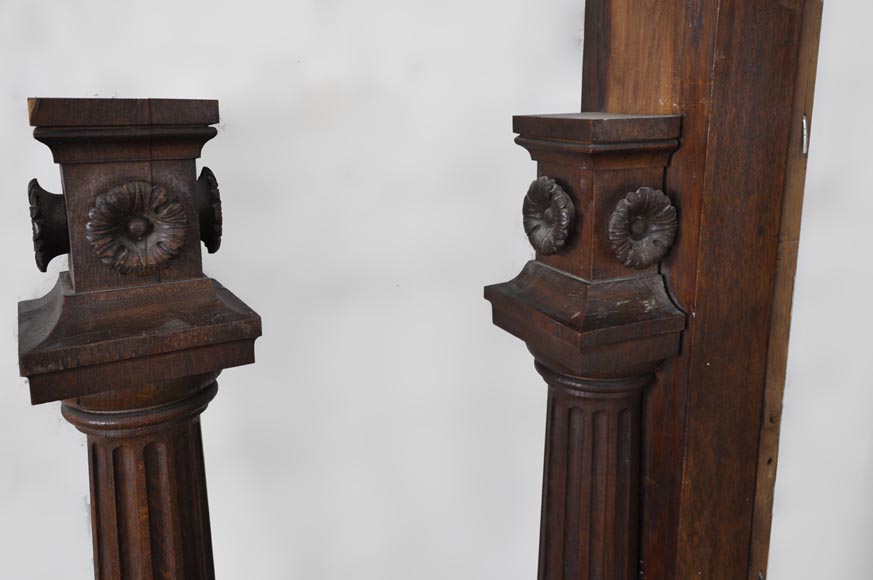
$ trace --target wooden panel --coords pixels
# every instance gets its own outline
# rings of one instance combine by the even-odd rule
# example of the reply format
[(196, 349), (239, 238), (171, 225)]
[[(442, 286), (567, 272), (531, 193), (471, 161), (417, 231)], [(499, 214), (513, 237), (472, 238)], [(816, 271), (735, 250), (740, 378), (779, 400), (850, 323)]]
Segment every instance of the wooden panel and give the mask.
[[(791, 131), (789, 139), (781, 222), (777, 252), (777, 262), (768, 351), (766, 381), (758, 457), (757, 477), (748, 579), (757, 580), (766, 577), (769, 549), (783, 397), (785, 384), (792, 305), (807, 161), (804, 140), (808, 138), (811, 125), (823, 4), (822, 0), (810, 0), (804, 3), (803, 25), (800, 42), (800, 54), (794, 95)], [(803, 124), (796, 121), (805, 117), (807, 121), (805, 136)]]
[[(676, 202), (680, 225), (677, 243), (662, 265), (672, 294), (680, 306), (691, 312), (695, 297), (700, 204), (706, 154), (706, 137), (709, 126), (709, 72), (714, 53), (714, 34), (718, 2), (699, 3), (649, 2), (647, 9), (636, 11), (628, 8), (641, 3), (628, 0), (589, 0), (586, 5), (585, 46), (583, 65), (582, 109), (621, 113), (654, 114), (679, 113), (683, 114), (681, 147), (674, 155), (666, 176), (666, 191)], [(675, 578), (675, 559), (677, 548), (677, 529), (684, 444), (685, 405), (688, 372), (687, 339), (694, 332), (694, 319), (689, 321), (682, 357), (668, 360), (659, 372), (659, 379), (647, 392), (644, 411), (643, 500), (641, 546), (642, 577), (649, 579)], [(637, 50), (627, 42), (631, 34), (643, 37), (640, 44), (658, 46), (651, 50)], [(672, 70), (664, 76), (661, 62), (671, 64)], [(662, 87), (659, 91), (638, 90), (650, 86)], [(614, 22), (613, 13), (622, 19)]]
[[(652, 23), (671, 43), (676, 65), (671, 77), (675, 83), (671, 92), (672, 102), (664, 103), (654, 96), (649, 106), (655, 111), (664, 109), (683, 114), (682, 143), (672, 160), (666, 175), (666, 191), (676, 201), (680, 224), (677, 244), (662, 265), (670, 291), (681, 307), (691, 314), (681, 357), (669, 360), (659, 373), (659, 379), (649, 391), (645, 404), (645, 439), (648, 443), (644, 453), (644, 475), (641, 562), (645, 580), (676, 578), (675, 561), (678, 545), (678, 524), (684, 456), (686, 399), (688, 390), (688, 350), (698, 321), (694, 313), (697, 291), (697, 270), (703, 183), (707, 151), (706, 142), (710, 121), (710, 71), (714, 56), (714, 35), (718, 2), (685, 3), (663, 14), (657, 22)], [(639, 72), (651, 70), (644, 66)]]
[[(809, 31), (801, 39), (801, 25), (806, 13), (807, 28), (816, 28), (821, 9), (804, 9), (804, 0), (762, 3), (749, 0), (689, 2), (658, 0), (588, 0), (583, 71), (583, 110), (602, 110), (610, 113), (683, 114), (682, 144), (667, 171), (667, 191), (679, 209), (679, 241), (662, 266), (674, 298), (691, 316), (681, 357), (667, 363), (645, 401), (644, 501), (641, 555), (643, 578), (744, 578), (749, 572), (749, 547), (756, 494), (772, 493), (772, 480), (756, 482), (759, 448), (771, 455), (777, 442), (760, 429), (766, 383), (781, 385), (785, 373), (767, 367), (785, 363), (785, 348), (766, 357), (772, 336), (787, 335), (788, 313), (772, 314), (774, 329), (770, 329), (773, 288), (790, 288), (795, 266), (788, 245), (778, 251), (787, 257), (777, 265), (777, 234), (797, 240), (781, 225), (783, 186), (789, 140), (796, 142), (801, 119), (792, 109), (796, 81), (805, 74), (810, 101), (814, 77), (798, 69), (798, 58), (807, 62), (815, 56)], [(763, 499), (755, 517), (757, 562), (767, 551), (770, 499)]]
[(703, 188), (696, 319), (702, 321), (692, 335), (683, 490), (680, 509), (677, 576), (736, 579), (747, 574), (762, 402), (778, 237), (787, 146), (789, 138), (801, 16), (799, 3), (724, 2), (720, 9), (705, 180)]

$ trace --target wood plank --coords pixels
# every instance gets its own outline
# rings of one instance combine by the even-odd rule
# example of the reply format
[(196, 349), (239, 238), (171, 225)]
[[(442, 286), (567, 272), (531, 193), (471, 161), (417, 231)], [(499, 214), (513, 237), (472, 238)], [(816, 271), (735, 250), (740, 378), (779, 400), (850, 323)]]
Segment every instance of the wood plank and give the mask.
[[(589, 0), (586, 4), (585, 42), (582, 101), (583, 110), (603, 110), (615, 113), (655, 114), (683, 114), (682, 145), (674, 155), (666, 176), (666, 190), (679, 206), (680, 239), (662, 265), (672, 296), (687, 311), (693, 311), (697, 288), (696, 274), (700, 208), (706, 159), (706, 138), (709, 128), (711, 78), (710, 71), (714, 55), (717, 2), (678, 3), (667, 0), (647, 0), (643, 6), (638, 0)], [(647, 392), (645, 404), (643, 483), (643, 504), (641, 540), (642, 577), (653, 579), (675, 578), (678, 516), (681, 486), (688, 368), (687, 344), (694, 332), (695, 320), (691, 318), (686, 335), (683, 357), (670, 359), (659, 372), (659, 380)]]
[[(799, 65), (794, 97), (791, 132), (788, 147), (788, 157), (777, 256), (777, 263), (768, 349), (767, 369), (760, 439), (748, 580), (760, 580), (766, 578), (773, 510), (774, 490), (777, 470), (779, 441), (791, 322), (792, 305), (808, 154), (804, 150), (804, 138), (808, 138), (811, 127), (823, 4), (823, 0), (805, 0), (800, 45)], [(807, 133), (805, 137), (802, 120), (805, 116)]]
[(82, 126), (102, 127), (113, 126), (177, 125), (209, 125), (219, 123), (218, 100), (160, 99), (103, 99), (81, 98), (29, 98), (28, 103), (30, 125), (43, 127)]
[(528, 137), (538, 137), (567, 140), (583, 143), (599, 144), (628, 142), (645, 140), (652, 141), (670, 139), (676, 139), (680, 136), (681, 120), (680, 115), (634, 115), (585, 112), (587, 113), (533, 115), (513, 116), (513, 131)]
[[(758, 478), (758, 451), (774, 449), (778, 441), (760, 431), (766, 385), (780, 382), (771, 357), (784, 361), (785, 353), (768, 352), (772, 336), (787, 335), (787, 313), (780, 318), (770, 309), (785, 303), (773, 293), (793, 278), (794, 262), (789, 241), (777, 247), (778, 235), (797, 241), (789, 226), (783, 226), (782, 189), (794, 187), (783, 179), (789, 141), (795, 139), (794, 88), (806, 65), (800, 64), (801, 28), (821, 17), (798, 0), (762, 4), (749, 0), (674, 3), (668, 0), (588, 0), (586, 7), (585, 49), (583, 71), (583, 110), (600, 110), (617, 114), (683, 114), (682, 143), (667, 172), (667, 191), (679, 207), (680, 239), (662, 266), (674, 300), (691, 315), (681, 357), (667, 362), (646, 399), (641, 553), (643, 578), (742, 578), (761, 557), (750, 554), (750, 544), (758, 541), (757, 552), (766, 554), (768, 540), (758, 528), (769, 530), (769, 509), (755, 508), (758, 489), (767, 487), (766, 478)], [(798, 200), (786, 198), (786, 213), (799, 216)]]
[(677, 578), (738, 579), (747, 575), (759, 437), (777, 249), (787, 148), (792, 120), (791, 104), (795, 86), (802, 8), (799, 2), (765, 3), (742, 1), (722, 3), (719, 10), (706, 164), (702, 202), (697, 299), (693, 313), (698, 324), (691, 339), (684, 470), (678, 532)]

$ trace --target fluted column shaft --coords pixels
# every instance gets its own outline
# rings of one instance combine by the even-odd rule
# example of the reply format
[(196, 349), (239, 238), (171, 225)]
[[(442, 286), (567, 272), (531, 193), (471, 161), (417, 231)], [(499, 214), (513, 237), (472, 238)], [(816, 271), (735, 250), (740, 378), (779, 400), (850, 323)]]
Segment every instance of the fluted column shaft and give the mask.
[(538, 580), (631, 580), (637, 578), (638, 558), (639, 482), (641, 446), (641, 399), (643, 391), (652, 379), (651, 375), (619, 380), (593, 380), (557, 373), (538, 363), (536, 368), (549, 384), (546, 444)]
[(65, 402), (62, 409), (65, 418), (88, 436), (95, 574), (96, 580), (213, 580), (214, 571), (200, 423), (199, 416), (217, 392), (217, 383), (213, 381), (195, 389), (169, 389), (177, 398), (168, 395), (166, 390), (156, 389), (130, 397), (129, 408), (121, 412), (108, 410), (119, 405), (117, 397), (108, 404), (105, 398), (94, 397)]

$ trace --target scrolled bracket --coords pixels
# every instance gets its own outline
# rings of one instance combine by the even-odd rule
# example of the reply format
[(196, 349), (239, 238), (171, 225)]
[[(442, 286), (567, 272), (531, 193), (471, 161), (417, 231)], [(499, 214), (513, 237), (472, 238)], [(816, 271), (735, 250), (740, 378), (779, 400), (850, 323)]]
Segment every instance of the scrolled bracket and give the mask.
[(676, 211), (669, 198), (662, 191), (649, 187), (641, 187), (636, 191), (628, 193), (617, 205), (610, 218), (608, 229), (612, 250), (616, 258), (627, 267), (638, 269), (644, 269), (657, 264), (666, 256), (677, 234), (678, 222)]
[(220, 247), (223, 229), (223, 220), (220, 193), (217, 180), (213, 172), (207, 167), (203, 167), (196, 185), (196, 201), (200, 227), (200, 236), (210, 254), (217, 252)]
[(46, 272), (48, 264), (54, 257), (69, 253), (70, 249), (65, 201), (63, 195), (50, 193), (42, 188), (36, 179), (32, 179), (28, 186), (28, 198), (30, 205), (30, 213), (33, 236), (33, 242), (36, 265), (40, 271)]
[(523, 223), (525, 232), (531, 244), (538, 253), (545, 255), (555, 254), (560, 251), (573, 231), (575, 216), (575, 209), (572, 199), (554, 179), (542, 175), (532, 183), (525, 197), (523, 205)]

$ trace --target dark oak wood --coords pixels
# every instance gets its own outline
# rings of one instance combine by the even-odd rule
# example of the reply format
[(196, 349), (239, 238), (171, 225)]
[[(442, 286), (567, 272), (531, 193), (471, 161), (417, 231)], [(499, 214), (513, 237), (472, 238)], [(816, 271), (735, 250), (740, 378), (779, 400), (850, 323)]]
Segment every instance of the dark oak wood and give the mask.
[(136, 382), (147, 358), (186, 352), (185, 366), (147, 363), (149, 381), (168, 380), (191, 374), (190, 365), (206, 365), (196, 373), (236, 366), (215, 355), (240, 342), (238, 349), (244, 358), (236, 364), (253, 363), (253, 340), (260, 332), (260, 320), (254, 312), (214, 280), (202, 278), (165, 285), (155, 285), (97, 293), (74, 293), (68, 273), (62, 273), (55, 288), (43, 298), (19, 303), (19, 358), (22, 375), (29, 377), (32, 401), (40, 403), (97, 392), (106, 388), (98, 378), (113, 376), (113, 383)]
[(492, 303), (494, 323), (525, 341), (549, 387), (539, 571), (539, 580), (630, 580), (638, 577), (642, 396), (663, 361), (678, 354), (686, 316), (671, 302), (658, 266), (676, 236), (676, 210), (662, 191), (665, 165), (678, 144), (680, 118), (575, 114), (569, 115), (516, 117), (517, 142), (529, 150), (540, 175), (524, 201), (526, 229), (538, 254), (514, 280), (485, 288), (485, 297)]
[(782, 402), (786, 379), (788, 348), (795, 277), (809, 141), (812, 128), (814, 94), (823, 5), (821, 0), (804, 2), (797, 74), (792, 105), (793, 119), (805, 119), (806, 123), (794, 123), (791, 127), (788, 145), (785, 183), (783, 197), (768, 347), (763, 415), (759, 446), (755, 500), (748, 579), (759, 580), (767, 571), (775, 484), (778, 461), (779, 434), (781, 425)]
[(136, 578), (170, 580), (182, 578), (211, 579), (215, 577), (199, 416), (217, 392), (216, 372), (174, 383), (169, 390), (166, 385), (153, 385), (117, 392), (104, 393), (66, 401), (62, 407), (64, 417), (88, 436), (95, 574), (98, 580)]
[(537, 369), (549, 385), (547, 417), (539, 578), (543, 580), (589, 580), (598, 579), (633, 580), (637, 578), (638, 542), (641, 397), (644, 390), (654, 378), (648, 375), (622, 380), (601, 381), (582, 379), (557, 373), (538, 363)]
[(225, 368), (254, 362), (254, 341), (261, 333), (260, 317), (224, 287), (202, 273), (200, 241), (212, 252), (219, 248), (222, 222), (217, 180), (207, 168), (197, 180), (195, 161), (205, 143), (216, 135), (217, 101), (65, 99), (30, 99), (30, 118), (35, 138), (48, 145), (62, 167), (63, 197), (49, 194), (32, 182), (29, 193), (38, 266), (42, 269), (51, 257), (70, 252), (70, 272), (62, 272), (54, 289), (44, 297), (19, 303), (19, 363), (22, 376), (28, 377), (33, 404), (62, 400), (63, 415), (88, 437), (95, 571), (97, 580), (127, 579), (208, 580), (214, 576), (199, 416), (216, 393), (218, 374)]
[(50, 193), (42, 188), (36, 179), (32, 179), (28, 186), (28, 198), (30, 205), (30, 210), (35, 258), (38, 269), (43, 272), (47, 271), (48, 263), (54, 258), (69, 252), (69, 239), (66, 214), (66, 208), (63, 195)]
[[(589, 0), (586, 5), (582, 108), (590, 113), (544, 116), (513, 123), (522, 146), (542, 145), (550, 133), (557, 141), (537, 156), (539, 174), (551, 176), (574, 155), (591, 151), (592, 140), (601, 139), (600, 148), (613, 147), (612, 136), (643, 138), (616, 125), (615, 134), (585, 119), (600, 118), (605, 127), (615, 119), (654, 116), (681, 116), (681, 145), (668, 161), (661, 186), (654, 176), (637, 184), (663, 190), (677, 210), (678, 235), (659, 267), (670, 301), (690, 316), (677, 356), (666, 356), (654, 383), (643, 390), (638, 577), (652, 580), (705, 578), (733, 580), (765, 578), (781, 404), (805, 162), (802, 122), (810, 123), (822, 0), (674, 2), (667, 0)], [(581, 352), (573, 360), (599, 356), (596, 350), (578, 340), (570, 346), (556, 342), (556, 324), (578, 324), (593, 312), (570, 283), (557, 288), (552, 271), (527, 269), (513, 284), (528, 298), (515, 305), (495, 304), (495, 323), (524, 338), (533, 354)], [(597, 208), (580, 203), (574, 184), (589, 178), (578, 170), (563, 183), (577, 208), (576, 223), (589, 236), (570, 236), (558, 254), (537, 256), (537, 261), (585, 280), (619, 272), (603, 259), (609, 238), (594, 225), (603, 222)], [(627, 294), (605, 291), (595, 312), (610, 312), (626, 308)], [(637, 147), (654, 152), (666, 137), (656, 133), (669, 122), (665, 120), (646, 126), (654, 142)], [(621, 180), (602, 177), (602, 189), (617, 197), (632, 191)], [(607, 353), (613, 361), (600, 367), (613, 369), (628, 360), (639, 346)], [(523, 335), (517, 329), (532, 320), (550, 332)], [(636, 330), (628, 330), (622, 340), (634, 341)], [(545, 321), (532, 311), (550, 313)]]
[(223, 231), (223, 218), (219, 187), (217, 179), (212, 171), (207, 167), (203, 167), (196, 184), (196, 205), (198, 210), (201, 241), (203, 241), (209, 253), (216, 253), (220, 247)]
[(43, 98), (30, 98), (28, 104), (30, 126), (38, 127), (85, 127), (138, 126), (142, 127), (168, 125), (213, 125), (219, 122), (219, 104), (217, 100), (141, 99), (101, 99)]

